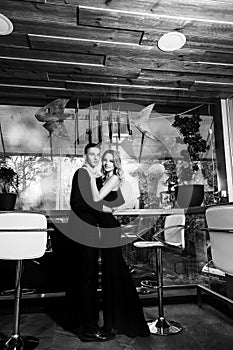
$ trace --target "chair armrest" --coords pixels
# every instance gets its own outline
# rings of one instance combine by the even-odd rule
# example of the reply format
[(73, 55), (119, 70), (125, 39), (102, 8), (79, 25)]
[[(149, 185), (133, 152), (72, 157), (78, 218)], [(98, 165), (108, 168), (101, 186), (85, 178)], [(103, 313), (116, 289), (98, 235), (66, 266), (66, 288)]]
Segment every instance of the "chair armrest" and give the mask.
[(231, 228), (201, 228), (200, 231), (213, 232), (220, 232), (229, 233), (233, 233), (233, 228), (229, 229)]
[(157, 232), (156, 232), (154, 236), (156, 236), (160, 234), (160, 233), (172, 228), (185, 228), (185, 225), (180, 225), (182, 224), (178, 225), (174, 225), (168, 226), (162, 229)]
[(33, 229), (27, 228), (28, 229), (24, 228), (18, 228), (20, 229), (15, 228), (9, 229), (10, 228), (6, 229), (0, 229), (0, 232), (50, 232), (55, 230), (52, 228), (47, 228), (49, 229), (43, 228), (31, 228)]

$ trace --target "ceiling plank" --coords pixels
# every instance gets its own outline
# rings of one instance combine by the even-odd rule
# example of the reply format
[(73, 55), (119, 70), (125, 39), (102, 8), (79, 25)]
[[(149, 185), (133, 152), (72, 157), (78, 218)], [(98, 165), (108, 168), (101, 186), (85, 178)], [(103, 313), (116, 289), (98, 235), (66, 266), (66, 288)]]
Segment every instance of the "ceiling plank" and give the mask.
[(38, 72), (56, 74), (60, 75), (62, 78), (63, 74), (66, 78), (67, 74), (75, 77), (77, 74), (88, 75), (106, 76), (136, 78), (140, 74), (140, 69), (135, 68), (131, 68), (111, 67), (113, 68), (103, 66), (91, 65), (93, 66), (87, 64), (85, 65), (68, 62), (67, 63), (55, 62), (50, 63), (41, 61), (39, 63), (35, 60), (36, 61), (9, 60), (0, 58), (0, 64), (2, 69), (6, 70), (10, 69), (19, 71), (24, 70), (27, 72)]
[(154, 69), (142, 69), (141, 72), (142, 76), (149, 77), (153, 77), (154, 72), (167, 72), (180, 72), (183, 74), (189, 74), (191, 73), (199, 75), (200, 74), (212, 74), (218, 76), (218, 75), (231, 76), (233, 75), (233, 66), (227, 65), (221, 65), (208, 63), (204, 64), (203, 62), (181, 61), (172, 61), (165, 59), (158, 61), (155, 65)]
[(173, 72), (154, 70), (142, 70), (138, 78), (138, 83), (145, 80), (149, 82), (158, 81), (179, 81), (183, 82), (188, 81), (193, 81), (197, 80), (202, 81), (210, 81), (210, 80), (219, 82), (220, 83), (232, 83), (233, 79), (232, 80), (232, 76), (222, 75), (209, 74), (208, 71), (204, 73), (204, 68), (202, 74), (194, 73), (183, 72), (181, 71), (177, 72)]
[[(65, 52), (69, 52), (80, 53), (105, 55), (106, 54), (118, 54), (130, 56), (135, 54), (139, 55), (144, 53), (146, 55), (153, 54), (153, 46), (142, 46), (137, 44), (131, 43), (130, 36), (130, 32), (128, 37), (129, 39), (127, 43), (116, 42), (114, 43), (110, 42), (106, 42), (89, 39), (76, 39), (66, 38), (54, 36), (49, 36), (35, 35), (29, 33), (28, 36), (30, 43), (31, 49), (51, 50)], [(159, 51), (157, 49), (154, 50)]]
[(215, 54), (208, 52), (199, 55), (194, 52), (188, 52), (182, 49), (176, 54), (174, 53), (161, 55), (161, 53), (156, 52), (156, 55), (151, 55), (150, 59), (147, 57), (141, 57), (141, 55), (124, 56), (116, 55), (107, 55), (106, 58), (105, 65), (110, 67), (114, 66), (131, 67), (131, 68), (136, 67), (143, 69), (155, 69), (158, 65), (162, 65), (163, 60), (167, 59), (169, 61), (175, 60), (176, 61), (188, 61), (192, 63), (197, 63), (206, 62), (219, 64), (225, 64), (230, 66), (228, 67), (232, 67), (233, 58), (233, 54), (224, 55), (222, 54)]
[(1, 46), (16, 47), (29, 48), (29, 44), (28, 39), (26, 34), (13, 32), (11, 35), (1, 36), (0, 40), (0, 44)]
[(66, 89), (65, 82), (61, 81), (56, 81), (41, 80), (40, 81), (34, 80), (30, 80), (13, 78), (9, 79), (10, 78), (1, 78), (0, 84), (2, 85), (11, 86), (9, 85), (16, 86), (24, 86), (29, 87), (29, 86), (33, 89), (38, 87), (40, 89), (41, 87), (49, 90), (51, 87), (51, 89), (55, 88), (60, 89)]
[[(214, 0), (193, 0), (183, 0), (172, 1), (166, 0), (161, 1), (147, 0), (134, 0), (132, 9), (132, 0), (120, 0), (116, 1), (96, 0), (88, 0), (88, 6), (108, 10), (121, 10), (132, 12), (132, 11), (147, 14), (158, 14), (156, 13), (167, 15), (169, 9), (170, 15), (175, 15), (179, 14), (183, 16), (189, 16), (195, 18), (201, 17), (210, 20), (219, 18), (217, 12), (220, 12), (222, 20), (229, 21), (231, 20), (231, 14), (229, 10), (232, 5), (232, 0), (221, 0), (221, 2)], [(14, 0), (21, 2), (46, 3), (56, 5), (64, 5), (68, 6), (73, 5), (87, 6), (87, 0)]]
[(48, 76), (46, 72), (24, 70), (20, 70), (9, 68), (10, 69), (4, 68), (6, 69), (0, 69), (0, 77), (3, 78), (11, 78), (20, 79), (39, 80), (48, 80)]
[[(136, 103), (145, 106), (152, 103), (156, 103), (158, 111), (163, 106), (167, 106), (163, 111), (169, 110), (172, 111), (172, 106), (176, 106), (179, 111), (187, 110), (190, 106), (194, 107), (201, 104), (218, 104), (218, 99), (211, 97), (205, 97), (203, 94), (202, 97), (192, 97), (188, 98), (183, 96), (169, 96), (169, 101), (166, 96), (161, 95), (152, 95), (150, 94), (141, 96), (133, 93), (129, 94), (115, 94), (113, 93), (104, 95), (98, 92), (90, 94), (88, 98), (86, 92), (80, 91), (68, 91), (62, 94), (61, 98), (69, 98), (71, 102), (79, 98), (80, 104), (80, 109), (89, 106), (91, 97), (93, 104), (98, 104), (102, 99), (102, 102), (109, 102), (113, 101), (118, 102), (125, 102)], [(24, 104), (24, 100), (28, 102), (26, 105), (44, 105), (58, 97), (54, 90), (48, 93), (44, 90), (37, 91), (39, 90), (22, 89), (20, 93), (15, 90), (10, 90), (0, 86), (0, 99), (3, 98), (9, 101), (9, 104), (20, 105)]]
[(165, 15), (169, 14), (175, 16), (187, 16), (198, 19), (200, 18), (212, 20), (218, 20), (220, 17), (222, 21), (232, 21), (232, 14), (229, 10), (232, 6), (232, 0), (220, 0), (222, 1), (214, 0), (179, 0), (175, 1), (165, 0), (161, 1), (147, 0), (134, 0), (132, 9), (132, 0), (126, 0), (110, 1), (102, 0), (89, 0), (87, 5), (87, 0), (47, 0), (48, 3), (61, 4), (65, 4), (63, 3), (74, 5), (78, 4), (80, 6), (93, 7), (109, 11), (113, 10), (133, 12), (137, 12), (141, 14), (146, 14), (150, 15), (157, 14)]
[(193, 80), (190, 81), (186, 80), (182, 81), (178, 79), (170, 79), (166, 78), (162, 79), (162, 76), (159, 80), (154, 79), (154, 80), (143, 79), (123, 78), (115, 77), (109, 76), (111, 77), (104, 76), (98, 77), (95, 75), (84, 75), (86, 76), (75, 74), (77, 75), (66, 75), (52, 74), (48, 73), (49, 80), (65, 80), (81, 82), (83, 81), (88, 82), (96, 82), (97, 78), (100, 84), (103, 83), (110, 83), (122, 85), (126, 85), (131, 84), (132, 86), (135, 85), (148, 86), (146, 85), (158, 86), (165, 87), (163, 86), (172, 87), (179, 87), (188, 88), (192, 85), (193, 81)]
[[(214, 96), (207, 96), (203, 93), (198, 96), (189, 96), (189, 97), (181, 95), (168, 94), (168, 96), (162, 95), (155, 93), (154, 95), (150, 93), (142, 95), (137, 93), (133, 91), (130, 93), (120, 93), (105, 91), (99, 91), (99, 89), (94, 91), (88, 91), (88, 98), (87, 96), (87, 92), (85, 89), (75, 90), (65, 90), (61, 89), (59, 95), (60, 98), (68, 98), (70, 99), (79, 97), (84, 99), (82, 101), (90, 101), (91, 98), (93, 102), (96, 101), (98, 102), (100, 99), (104, 102), (113, 100), (118, 101), (128, 101), (142, 103), (140, 104), (144, 105), (149, 102), (152, 103), (165, 103), (169, 104), (171, 101), (177, 104), (184, 103), (188, 106), (190, 102), (199, 104), (204, 103), (217, 103), (219, 99)], [(46, 98), (57, 98), (57, 94), (55, 90), (50, 90), (41, 88), (32, 90), (28, 87), (21, 86), (19, 94), (18, 92), (18, 88), (15, 86), (10, 87), (3, 84), (2, 86), (0, 83), (0, 95), (4, 94), (8, 96), (8, 99), (11, 95), (18, 96), (24, 96), (28, 99), (29, 96), (36, 97), (38, 96), (40, 98), (44, 96)], [(16, 100), (14, 100), (14, 104), (16, 104)], [(167, 101), (169, 96), (169, 102)]]
[(77, 25), (77, 6), (53, 5), (55, 4), (42, 3), (24, 2), (22, 7), (20, 1), (5, 0), (1, 0), (0, 5), (0, 12), (9, 18), (13, 22), (19, 18), (23, 18), (27, 19), (27, 21), (32, 23), (37, 21), (42, 23), (51, 22)]
[[(148, 94), (161, 96), (181, 96), (189, 98), (189, 96), (203, 98), (203, 93), (193, 90), (189, 90), (185, 88), (178, 88), (158, 86), (143, 86), (143, 89), (136, 85), (137, 86), (124, 85), (120, 86), (116, 84), (106, 84), (100, 85), (89, 82), (75, 82), (67, 81), (65, 85), (61, 82), (55, 82), (41, 81), (39, 85), (35, 83), (37, 82), (26, 80), (20, 80), (20, 81), (13, 79), (12, 80), (6, 79), (7, 80), (1, 79), (0, 86), (13, 91), (17, 89), (24, 89), (26, 90), (31, 89), (39, 93), (43, 90), (46, 90), (46, 94), (49, 94), (57, 92), (62, 95), (67, 94), (72, 91), (79, 92), (86, 92), (87, 96), (97, 93), (98, 94), (103, 93), (104, 96), (115, 94), (119, 95), (128, 93), (133, 94), (137, 94), (144, 95)], [(210, 88), (209, 90), (205, 92), (205, 97), (212, 97), (217, 98), (222, 94), (218, 91), (214, 91)]]
[(52, 51), (49, 52), (37, 50), (32, 50), (20, 48), (15, 48), (1, 47), (0, 45), (0, 58), (8, 58), (8, 60), (28, 60), (28, 61), (32, 60), (40, 62), (40, 61), (45, 62), (52, 62), (56, 61), (65, 62), (69, 62), (74, 64), (81, 63), (103, 65), (104, 61), (104, 55), (97, 55), (77, 53), (77, 54)]
[(58, 23), (54, 22), (53, 23), (39, 22), (36, 21), (32, 22), (28, 22), (26, 18), (21, 18), (14, 20), (14, 28), (16, 32), (23, 33), (27, 33), (39, 35), (45, 35), (56, 36), (64, 38), (74, 38), (85, 39), (100, 40), (112, 42), (117, 42), (137, 44), (140, 42), (143, 32), (134, 30), (129, 31), (129, 30), (110, 28), (100, 28), (87, 26), (83, 26), (75, 24), (71, 25), (71, 24)]
[(209, 38), (213, 36), (219, 40), (223, 39), (227, 35), (232, 38), (233, 20), (232, 15), (229, 22), (224, 23), (223, 20), (206, 19), (201, 16), (199, 18), (189, 17), (187, 14), (183, 15), (179, 12), (175, 13), (175, 15), (171, 15), (170, 9), (166, 14), (157, 13), (148, 15), (140, 13), (134, 13), (133, 11), (125, 12), (124, 11), (98, 10), (95, 8), (90, 8), (83, 6), (79, 6), (78, 19), (78, 23), (82, 25), (90, 25), (98, 27), (107, 27), (139, 30), (146, 31), (152, 31), (157, 30), (154, 34), (157, 41), (159, 36), (169, 31), (179, 30), (188, 36), (195, 33), (196, 36), (201, 36)]
[(204, 82), (199, 81), (195, 81), (192, 86), (191, 89), (191, 90), (199, 92), (199, 91), (203, 91), (204, 92), (212, 90), (214, 93), (214, 91), (221, 92), (225, 93), (225, 98), (229, 98), (232, 93), (233, 95), (233, 82), (224, 84), (225, 83), (218, 83), (214, 81)]

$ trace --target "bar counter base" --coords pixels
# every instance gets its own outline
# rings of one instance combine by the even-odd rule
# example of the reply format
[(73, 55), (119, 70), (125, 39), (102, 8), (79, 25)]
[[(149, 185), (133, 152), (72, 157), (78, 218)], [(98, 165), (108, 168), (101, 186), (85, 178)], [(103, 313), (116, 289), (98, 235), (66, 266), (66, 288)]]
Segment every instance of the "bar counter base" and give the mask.
[(27, 336), (23, 337), (18, 335), (12, 335), (7, 339), (2, 339), (0, 342), (0, 350), (32, 350), (36, 348), (39, 344), (39, 340), (36, 338), (31, 336)]
[(156, 335), (163, 335), (161, 336), (168, 335), (173, 335), (178, 333), (182, 331), (183, 330), (182, 326), (178, 323), (174, 321), (169, 321), (164, 318), (164, 317), (160, 317), (158, 318), (152, 322), (147, 322), (150, 330), (150, 333)]

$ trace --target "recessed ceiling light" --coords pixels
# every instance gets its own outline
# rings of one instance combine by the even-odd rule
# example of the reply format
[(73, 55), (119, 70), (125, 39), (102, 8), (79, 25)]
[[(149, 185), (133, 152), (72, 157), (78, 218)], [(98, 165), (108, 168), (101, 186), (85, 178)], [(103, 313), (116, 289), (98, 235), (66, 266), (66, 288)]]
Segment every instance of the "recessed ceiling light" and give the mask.
[(172, 32), (170, 32), (163, 35), (158, 41), (158, 48), (163, 51), (174, 51), (179, 49), (183, 47), (186, 41), (186, 38), (184, 34), (176, 31)]
[(13, 29), (13, 25), (11, 21), (5, 16), (2, 14), (0, 14), (0, 35), (7, 35), (11, 33), (12, 33)]

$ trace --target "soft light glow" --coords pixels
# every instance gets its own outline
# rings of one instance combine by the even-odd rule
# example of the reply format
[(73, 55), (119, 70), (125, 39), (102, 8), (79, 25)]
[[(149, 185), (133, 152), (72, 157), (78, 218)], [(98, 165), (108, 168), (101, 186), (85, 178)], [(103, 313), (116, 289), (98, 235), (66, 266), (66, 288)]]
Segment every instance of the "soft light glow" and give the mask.
[(7, 35), (11, 33), (12, 33), (13, 29), (13, 25), (11, 21), (5, 16), (2, 14), (0, 14), (0, 35)]
[(179, 49), (183, 47), (186, 41), (186, 38), (184, 34), (179, 32), (173, 31), (175, 32), (170, 32), (163, 35), (158, 41), (158, 48), (163, 51), (174, 51)]

